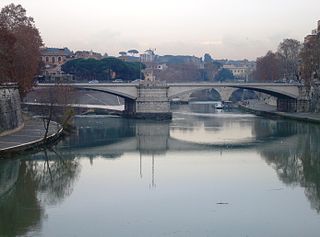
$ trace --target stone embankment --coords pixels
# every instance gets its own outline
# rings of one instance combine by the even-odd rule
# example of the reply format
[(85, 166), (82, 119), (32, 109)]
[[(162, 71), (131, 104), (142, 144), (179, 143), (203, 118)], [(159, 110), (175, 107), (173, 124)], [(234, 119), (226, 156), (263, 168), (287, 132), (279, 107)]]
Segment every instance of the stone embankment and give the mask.
[(0, 87), (0, 136), (3, 135), (9, 134), (18, 130), (22, 128), (23, 126), (23, 121), (21, 108), (20, 101), (20, 97), (18, 87), (16, 84), (10, 83), (6, 83), (8, 84), (1, 84)]
[(306, 122), (319, 123), (320, 125), (320, 113), (307, 113), (297, 112), (293, 113), (287, 112), (278, 112), (276, 106), (266, 104), (260, 101), (256, 100), (248, 100), (243, 103), (239, 104), (239, 107), (243, 110), (253, 113), (260, 116), (274, 117), (278, 117), (283, 118), (295, 120)]
[(19, 91), (17, 84), (12, 83), (0, 84), (0, 159), (3, 158), (9, 154), (13, 154), (22, 151), (27, 150), (42, 145), (58, 138), (62, 131), (62, 127), (58, 124), (51, 121), (46, 139), (44, 139), (45, 133), (45, 128), (42, 119), (38, 119), (27, 117), (23, 118), (21, 107)]
[(42, 119), (30, 118), (25, 118), (24, 127), (18, 131), (4, 136), (0, 136), (0, 159), (6, 157), (9, 153), (9, 155), (17, 153), (23, 151), (35, 148), (42, 145), (52, 142), (59, 138), (62, 133), (63, 129), (61, 125), (55, 122), (51, 121), (46, 139), (44, 139), (45, 133), (44, 123), (43, 123)]

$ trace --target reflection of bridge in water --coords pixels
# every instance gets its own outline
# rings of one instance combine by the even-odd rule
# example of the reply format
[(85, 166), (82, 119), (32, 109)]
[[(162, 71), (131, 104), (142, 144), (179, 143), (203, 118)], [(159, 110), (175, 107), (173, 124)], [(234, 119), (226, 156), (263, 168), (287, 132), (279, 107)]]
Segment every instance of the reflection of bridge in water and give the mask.
[[(61, 153), (74, 153), (78, 156), (87, 156), (91, 157), (96, 156), (117, 157), (126, 152), (140, 152), (143, 154), (160, 154), (169, 151), (199, 151), (216, 150), (220, 151), (234, 149), (244, 149), (253, 147), (270, 149), (279, 147), (276, 137), (289, 139), (293, 139), (292, 135), (296, 134), (296, 131), (292, 130), (285, 131), (278, 127), (284, 125), (281, 123), (275, 123), (275, 128), (271, 128), (262, 135), (257, 134), (250, 140), (241, 140), (231, 143), (200, 143), (187, 141), (179, 139), (170, 135), (170, 129), (185, 131), (185, 128), (171, 127), (169, 122), (162, 122), (131, 120), (114, 117), (109, 117), (107, 120), (103, 119), (94, 120), (88, 125), (88, 119), (82, 118), (76, 118), (76, 125), (78, 128), (75, 135), (66, 139), (61, 146)], [(277, 134), (280, 130), (282, 134)], [(255, 122), (259, 123), (260, 119)]]

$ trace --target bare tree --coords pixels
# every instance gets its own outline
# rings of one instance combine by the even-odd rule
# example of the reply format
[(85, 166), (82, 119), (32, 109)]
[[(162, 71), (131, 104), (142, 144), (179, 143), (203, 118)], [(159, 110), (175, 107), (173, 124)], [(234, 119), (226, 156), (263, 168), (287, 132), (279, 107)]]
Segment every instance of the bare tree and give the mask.
[(72, 118), (73, 118), (74, 112), (70, 105), (75, 102), (75, 92), (73, 88), (64, 84), (60, 83), (56, 83), (55, 85), (41, 90), (38, 94), (38, 101), (41, 105), (40, 114), (42, 119), (45, 132), (44, 135), (44, 140), (46, 140), (48, 136), (50, 129), (51, 122), (54, 121), (59, 122), (65, 129), (69, 125)]
[(259, 81), (274, 81), (280, 79), (281, 75), (280, 70), (281, 72), (280, 64), (281, 66), (280, 57), (277, 53), (273, 53), (272, 51), (269, 51), (265, 56), (257, 58), (256, 75), (256, 79)]
[(4, 33), (3, 29), (9, 32), (14, 39), (14, 44), (12, 49), (12, 39), (7, 46), (1, 44), (1, 48), (4, 47), (6, 52), (10, 51), (12, 59), (9, 59), (5, 65), (6, 70), (11, 73), (7, 73), (8, 80), (18, 82), (20, 90), (23, 96), (33, 85), (33, 79), (38, 70), (40, 58), (40, 48), (42, 45), (42, 40), (38, 30), (35, 26), (33, 18), (26, 16), (26, 10), (20, 5), (11, 4), (1, 9), (0, 16), (1, 33)]
[(301, 76), (304, 82), (305, 88), (306, 86), (307, 91), (312, 92), (310, 93), (312, 104), (311, 110), (316, 111), (320, 111), (320, 87), (319, 83), (320, 77), (320, 34), (316, 35), (313, 35), (305, 42), (300, 54), (301, 58), (301, 63), (300, 68), (301, 72)]
[(299, 63), (299, 56), (301, 49), (302, 46), (300, 42), (294, 39), (284, 39), (280, 44), (278, 48), (278, 52), (281, 57), (280, 56), (281, 63), (282, 61), (281, 67), (283, 76), (282, 77), (288, 80), (296, 80), (298, 79), (298, 75), (299, 67), (298, 69)]
[(320, 77), (320, 34), (311, 38), (307, 41), (305, 42), (300, 54), (301, 58), (301, 73), (303, 78), (306, 83), (311, 85), (314, 79), (319, 79)]
[(14, 71), (13, 63), (14, 47), (16, 40), (13, 34), (4, 26), (3, 22), (0, 22), (0, 83), (7, 82), (11, 81), (13, 77)]

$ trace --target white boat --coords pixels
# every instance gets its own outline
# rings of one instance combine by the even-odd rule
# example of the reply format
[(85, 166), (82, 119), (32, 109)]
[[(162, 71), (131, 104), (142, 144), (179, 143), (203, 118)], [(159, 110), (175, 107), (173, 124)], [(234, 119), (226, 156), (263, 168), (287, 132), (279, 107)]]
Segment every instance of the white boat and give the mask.
[(223, 103), (220, 101), (216, 101), (214, 104), (216, 109), (223, 109)]

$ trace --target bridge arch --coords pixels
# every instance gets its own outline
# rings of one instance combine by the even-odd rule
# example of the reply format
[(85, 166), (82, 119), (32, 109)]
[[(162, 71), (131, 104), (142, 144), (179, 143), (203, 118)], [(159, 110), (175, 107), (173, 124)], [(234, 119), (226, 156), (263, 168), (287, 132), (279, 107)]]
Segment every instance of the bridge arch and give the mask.
[(126, 99), (135, 100), (137, 97), (137, 90), (136, 88), (131, 86), (132, 87), (126, 86), (128, 87), (120, 87), (110, 86), (112, 87), (106, 86), (75, 86), (76, 89), (81, 90), (88, 90), (101, 92), (111, 94)]
[(248, 90), (240, 88), (237, 88), (231, 95), (229, 99), (229, 100), (233, 101), (240, 98), (247, 99), (257, 99), (258, 97), (256, 93), (257, 91), (252, 90)]
[(208, 83), (201, 85), (193, 83), (180, 84), (169, 84), (169, 90), (168, 97), (171, 99), (175, 97), (178, 97), (186, 93), (191, 93), (198, 90), (209, 89), (213, 88), (219, 92), (222, 100), (228, 100), (234, 91), (238, 89), (245, 89), (264, 93), (279, 98), (292, 99), (296, 100), (299, 96), (299, 90), (298, 86), (288, 85), (282, 85), (262, 83), (255, 83), (258, 85), (245, 83), (239, 84), (233, 83), (228, 85), (228, 83)]
[(233, 88), (244, 89), (263, 93), (279, 98), (293, 99), (297, 99), (299, 97), (299, 93), (298, 88), (296, 92), (297, 93), (290, 91), (285, 91), (278, 88), (263, 88), (248, 86), (232, 86)]
[(200, 96), (199, 94), (201, 94), (198, 92), (207, 93), (203, 96), (206, 97), (217, 98), (218, 96), (218, 100), (221, 100), (221, 96), (219, 92), (219, 91), (216, 90), (216, 88), (210, 88), (206, 89), (202, 89), (196, 90), (189, 92), (184, 93), (179, 95), (180, 101), (189, 101)]
[(218, 87), (214, 87), (210, 88), (195, 88), (193, 89), (191, 88), (185, 91), (181, 92), (178, 93), (168, 97), (171, 99), (178, 97), (182, 99), (183, 101), (187, 101), (191, 99), (189, 98), (192, 98), (192, 94), (201, 91), (213, 90), (219, 95), (220, 99), (220, 100), (225, 101), (229, 100), (229, 99), (231, 95), (236, 89), (234, 89), (230, 87), (228, 87), (224, 89), (222, 89)]

